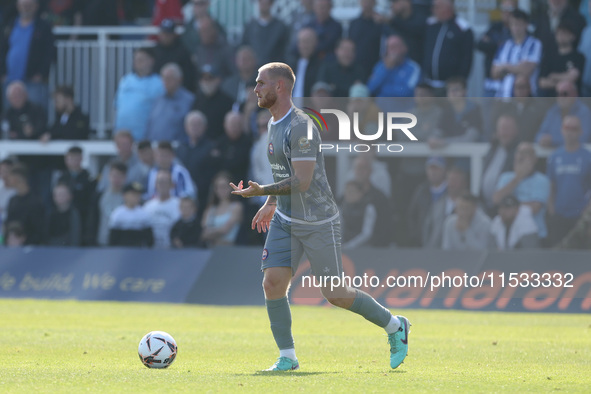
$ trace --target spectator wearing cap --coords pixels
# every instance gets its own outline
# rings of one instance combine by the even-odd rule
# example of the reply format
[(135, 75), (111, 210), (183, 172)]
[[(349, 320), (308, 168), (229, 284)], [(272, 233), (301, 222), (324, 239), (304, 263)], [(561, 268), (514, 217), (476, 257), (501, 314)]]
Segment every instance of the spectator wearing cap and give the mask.
[(225, 78), (231, 75), (234, 70), (233, 53), (231, 48), (220, 33), (213, 19), (209, 17), (205, 17), (200, 20), (199, 29), (200, 43), (191, 49), (193, 62), (198, 70), (208, 65), (216, 69), (221, 78)]
[(427, 19), (427, 26), (425, 32), (424, 50), (422, 70), (426, 79), (434, 88), (443, 90), (446, 80), (455, 76), (460, 76), (467, 79), (470, 73), (473, 54), (473, 34), (468, 22), (455, 15), (454, 0), (433, 0), (433, 16)]
[(445, 250), (469, 250), (482, 251), (488, 248), (490, 240), (490, 233), (491, 221), (487, 215), (478, 207), (478, 198), (470, 193), (463, 193), (456, 201), (455, 213), (449, 216), (445, 221), (443, 235), (442, 248)]
[(375, 65), (379, 61), (382, 26), (379, 22), (379, 17), (374, 10), (376, 4), (376, 0), (360, 0), (361, 11), (361, 15), (357, 18), (351, 21), (348, 31), (348, 37), (355, 45), (355, 56), (354, 60), (355, 64), (362, 68), (363, 74), (362, 82), (366, 81)]
[(124, 203), (118, 207), (110, 214), (109, 221), (109, 246), (151, 247), (154, 243), (151, 225), (151, 218), (147, 211), (141, 206), (141, 202), (143, 190), (142, 186), (136, 182), (125, 185), (122, 191)]
[(425, 31), (427, 26), (425, 14), (419, 10), (418, 4), (414, 4), (412, 0), (390, 0), (391, 8), (391, 18), (384, 27), (384, 35), (387, 37), (391, 35), (398, 35), (403, 38), (409, 50), (408, 55), (415, 62), (420, 65), (422, 64)]
[(236, 53), (235, 60), (236, 70), (230, 77), (226, 78), (222, 81), (221, 88), (224, 93), (234, 101), (235, 105), (241, 106), (247, 99), (250, 87), (249, 86), (256, 83), (257, 69), (257, 55), (251, 46), (241, 46)]
[(315, 30), (318, 38), (318, 44), (317, 49), (320, 59), (326, 60), (330, 60), (334, 59), (334, 51), (338, 42), (342, 38), (343, 32), (341, 24), (331, 17), (331, 12), (333, 5), (332, 0), (314, 0), (313, 9), (315, 17), (313, 21), (305, 27), (310, 27)]
[[(582, 96), (587, 97), (591, 97), (591, 24), (588, 24), (583, 31), (581, 35), (581, 39), (578, 48), (579, 52), (585, 56), (585, 66), (582, 72)], [(587, 13), (588, 17), (591, 17), (591, 2), (588, 0), (588, 8)]]
[(195, 47), (200, 44), (200, 36), (199, 29), (201, 21), (205, 18), (211, 18), (222, 40), (225, 41), (226, 35), (222, 26), (218, 21), (214, 19), (209, 10), (211, 4), (210, 0), (190, 0), (189, 2), (192, 7), (191, 18), (189, 22), (185, 24), (183, 33), (181, 39), (186, 48), (189, 52), (193, 52)]
[(536, 137), (536, 142), (546, 148), (554, 148), (562, 146), (564, 143), (563, 134), (561, 130), (564, 120), (568, 116), (575, 116), (580, 120), (581, 134), (579, 135), (581, 144), (591, 142), (591, 111), (578, 97), (576, 86), (571, 81), (562, 81), (557, 86), (557, 94), (556, 103), (548, 109)]
[(46, 213), (44, 231), (44, 244), (54, 246), (70, 246), (75, 247), (81, 245), (82, 233), (82, 224), (80, 214), (73, 203), (73, 196), (72, 191), (68, 185), (64, 183), (57, 183), (53, 188), (52, 195), (53, 199), (53, 203), (51, 207)]
[(169, 172), (171, 176), (170, 195), (174, 197), (181, 197), (188, 196), (194, 198), (197, 196), (197, 191), (189, 172), (185, 167), (176, 160), (175, 152), (170, 142), (165, 141), (161, 141), (158, 146), (155, 152), (155, 165), (150, 172), (148, 178), (148, 187), (144, 197), (145, 201), (152, 198), (157, 194), (157, 177), (159, 172), (164, 171)]
[(558, 26), (563, 23), (572, 26), (575, 37), (575, 46), (578, 45), (581, 34), (586, 24), (585, 18), (574, 8), (569, 4), (569, 0), (548, 0), (547, 5), (543, 11), (538, 13), (537, 17), (531, 22), (535, 28), (534, 34), (542, 43), (544, 50), (543, 59), (544, 63), (557, 55), (557, 49), (555, 37), (555, 33)]
[(189, 172), (193, 181), (197, 187), (198, 197), (199, 211), (202, 212), (206, 204), (210, 185), (214, 174), (217, 173), (219, 165), (219, 158), (214, 155), (220, 151), (216, 149), (216, 143), (206, 136), (206, 131), (208, 126), (207, 119), (203, 113), (199, 111), (193, 110), (186, 115), (184, 123), (185, 131), (189, 142), (179, 145), (176, 151), (176, 156)]
[(407, 47), (402, 38), (396, 35), (388, 37), (386, 44), (386, 51), (384, 57), (374, 68), (371, 76), (368, 82), (368, 86), (373, 96), (380, 97), (412, 97), (421, 75), (420, 67), (412, 60), (407, 57)]
[(501, 47), (511, 36), (509, 24), (512, 12), (516, 9), (517, 0), (503, 0), (500, 5), (501, 16), (501, 20), (492, 23), (487, 31), (480, 38), (476, 43), (476, 49), (480, 51), (485, 55), (484, 64), (485, 75), (484, 92), (484, 97), (494, 97), (498, 89), (499, 81), (492, 78), (491, 73), (493, 61), (498, 51)]
[(541, 65), (538, 96), (553, 97), (557, 95), (556, 86), (563, 81), (568, 81), (574, 83), (577, 87), (580, 94), (581, 90), (581, 78), (585, 63), (585, 58), (576, 48), (574, 27), (569, 24), (561, 23), (556, 29), (555, 34), (557, 49), (557, 53), (554, 57), (547, 59)]
[(194, 101), (194, 95), (182, 86), (183, 74), (181, 69), (176, 63), (169, 63), (161, 69), (161, 77), (165, 88), (165, 92), (162, 96), (157, 98), (149, 117), (145, 138), (150, 141), (177, 141), (181, 142), (185, 141), (184, 125), (184, 119), (186, 115), (190, 110)]
[(42, 139), (46, 141), (51, 140), (88, 140), (90, 132), (89, 118), (87, 114), (83, 113), (79, 106), (74, 103), (74, 92), (71, 86), (58, 86), (53, 94), (56, 113), (54, 124), (50, 127), (48, 131), (42, 135)]
[(528, 14), (521, 10), (517, 9), (511, 15), (509, 25), (511, 34), (511, 38), (505, 42), (495, 57), (491, 71), (492, 78), (499, 81), (497, 88), (496, 97), (512, 97), (513, 93), (512, 90), (515, 79), (518, 75), (523, 75), (530, 78), (532, 87), (535, 95), (537, 85), (538, 67), (542, 58), (542, 45), (540, 41), (527, 32), (529, 18)]
[(297, 35), (297, 55), (288, 61), (294, 72), (296, 79), (292, 95), (294, 98), (305, 97), (310, 97), (312, 87), (317, 80), (319, 70), (321, 63), (317, 53), (318, 39), (316, 31), (311, 28), (302, 28)]
[(419, 185), (414, 192), (412, 196), (410, 206), (406, 216), (407, 222), (407, 236), (408, 246), (417, 247), (421, 246), (423, 230), (423, 226), (430, 209), (434, 204), (446, 195), (447, 184), (445, 179), (446, 175), (446, 165), (445, 160), (441, 157), (433, 156), (428, 158), (425, 164), (425, 169), (427, 180)]
[(253, 18), (250, 22), (245, 25), (241, 44), (252, 48), (257, 55), (258, 65), (261, 66), (270, 62), (283, 62), (285, 54), (289, 41), (289, 31), (286, 25), (278, 19), (272, 16), (271, 10), (274, 0), (257, 0), (258, 10), (258, 16)]
[(50, 69), (55, 57), (54, 37), (50, 24), (38, 16), (39, 0), (18, 0), (16, 3), (17, 13), (14, 18), (8, 20), (2, 27), (2, 36), (0, 40), (0, 78), (4, 83), (4, 87), (14, 81), (23, 81), (26, 85), (30, 100), (41, 107), (46, 111), (48, 103), (48, 82)]
[(550, 215), (548, 223), (550, 244), (555, 246), (573, 228), (588, 204), (591, 193), (591, 153), (584, 148), (579, 140), (582, 130), (581, 120), (575, 116), (569, 115), (563, 119), (562, 130), (564, 145), (554, 151), (548, 159), (547, 166), (547, 174), (551, 182), (551, 195), (548, 210)]
[(189, 91), (194, 92), (196, 87), (196, 71), (191, 59), (191, 54), (182, 43), (179, 36), (176, 32), (176, 22), (170, 19), (164, 19), (160, 24), (160, 29), (157, 38), (157, 42), (154, 48), (154, 53), (155, 57), (154, 64), (154, 70), (159, 73), (166, 64), (171, 63), (175, 63), (181, 68), (183, 75), (183, 85)]
[(347, 39), (341, 39), (337, 45), (335, 52), (336, 56), (336, 60), (323, 62), (318, 74), (318, 80), (328, 83), (333, 89), (333, 95), (336, 97), (348, 97), (349, 90), (352, 85), (356, 83), (362, 83), (365, 79), (364, 70), (359, 64), (355, 63), (355, 59), (356, 47), (354, 41)]
[(123, 76), (117, 89), (115, 100), (115, 130), (125, 129), (130, 130), (135, 140), (143, 140), (145, 136), (150, 114), (157, 98), (163, 95), (165, 90), (161, 79), (159, 75), (154, 73), (154, 58), (153, 51), (148, 48), (140, 48), (135, 50), (133, 57), (133, 71)]
[(532, 215), (531, 207), (524, 204), (520, 204), (519, 200), (514, 195), (506, 195), (500, 202), (498, 210), (498, 215), (492, 220), (490, 230), (490, 246), (495, 249), (502, 250), (510, 250), (532, 248), (537, 248), (541, 245), (538, 236), (538, 229)]
[(547, 176), (535, 170), (537, 160), (536, 153), (533, 144), (527, 142), (523, 142), (518, 145), (515, 155), (513, 166), (513, 171), (505, 172), (498, 179), (495, 192), (493, 195), (493, 203), (498, 206), (504, 198), (510, 195), (515, 195), (521, 204), (529, 206), (537, 226), (537, 232), (540, 239), (545, 239), (547, 236), (546, 219), (546, 209), (550, 195), (550, 181)]
[[(181, 217), (180, 208), (180, 198), (170, 192), (176, 189), (170, 170), (162, 169), (156, 171), (153, 184), (155, 193), (153, 197), (145, 203), (144, 208), (149, 217), (150, 224), (154, 235), (154, 246), (158, 248), (169, 248), (171, 245), (170, 233), (173, 226)], [(193, 194), (192, 198), (196, 197)], [(190, 195), (184, 195), (183, 197)]]
[(226, 113), (232, 109), (233, 104), (233, 100), (220, 89), (222, 78), (218, 69), (211, 65), (206, 65), (201, 68), (201, 72), (198, 84), (198, 88), (193, 105), (192, 109), (200, 111), (206, 116), (208, 126), (206, 135), (212, 140), (217, 141), (223, 134), (223, 120)]
[(432, 204), (425, 216), (424, 222), (422, 224), (422, 238), (421, 247), (429, 249), (440, 249), (442, 245), (444, 226), (446, 219), (455, 212), (456, 203), (460, 196), (468, 191), (468, 176), (465, 170), (459, 167), (455, 166), (447, 170), (445, 177), (446, 189), (445, 193)]

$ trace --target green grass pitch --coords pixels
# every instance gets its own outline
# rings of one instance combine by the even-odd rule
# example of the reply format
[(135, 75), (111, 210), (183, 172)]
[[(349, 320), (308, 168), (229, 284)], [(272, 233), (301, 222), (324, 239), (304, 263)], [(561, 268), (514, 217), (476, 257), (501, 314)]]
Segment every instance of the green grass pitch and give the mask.
[[(216, 307), (189, 305), (134, 303), (21, 300), (0, 300), (0, 330), (2, 337), (0, 364), (0, 392), (192, 392), (401, 392), (464, 391), (468, 392), (553, 391), (589, 392), (591, 388), (591, 315), (526, 314), (414, 310), (403, 311), (413, 324), (409, 340), (409, 354), (404, 364), (396, 370), (389, 369), (389, 350), (384, 333), (360, 317), (334, 308), (316, 307), (293, 307), (295, 341), (301, 370), (290, 373), (257, 373), (273, 363), (277, 355), (264, 307)], [(176, 340), (179, 348), (178, 357), (170, 368), (162, 370), (148, 369), (142, 365), (137, 355), (137, 346), (143, 335), (152, 330), (168, 331)]]

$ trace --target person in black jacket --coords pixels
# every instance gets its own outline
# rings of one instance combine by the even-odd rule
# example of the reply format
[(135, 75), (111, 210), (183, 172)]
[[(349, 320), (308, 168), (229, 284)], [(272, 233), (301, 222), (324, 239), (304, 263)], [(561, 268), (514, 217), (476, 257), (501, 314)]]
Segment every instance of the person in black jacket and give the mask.
[(54, 123), (47, 132), (42, 135), (42, 140), (46, 141), (51, 140), (87, 140), (90, 133), (89, 119), (88, 115), (84, 114), (79, 107), (74, 104), (74, 92), (71, 86), (58, 86), (54, 92), (54, 104), (56, 111), (56, 115)]
[(4, 118), (8, 123), (9, 128), (8, 135), (9, 139), (16, 140), (34, 140), (39, 139), (45, 130), (46, 124), (46, 117), (42, 108), (30, 101), (27, 89), (23, 82), (16, 81), (9, 84), (6, 90), (7, 91), (8, 107), (5, 112)]
[(170, 19), (164, 19), (161, 23), (156, 45), (154, 48), (154, 70), (159, 73), (166, 63), (175, 63), (181, 68), (183, 76), (183, 86), (188, 90), (194, 94), (196, 86), (196, 70), (191, 58), (190, 54), (175, 31), (176, 25), (174, 21)]
[(37, 16), (38, 0), (17, 0), (17, 16), (6, 21), (2, 29), (2, 34), (0, 42), (0, 78), (6, 83), (19, 80), (27, 84), (31, 100), (47, 109), (48, 93), (48, 88), (47, 84), (50, 68), (55, 56), (54, 37), (52, 32), (51, 25)]
[(391, 0), (392, 18), (385, 24), (384, 29), (383, 36), (388, 37), (392, 35), (398, 35), (403, 38), (408, 48), (408, 56), (418, 64), (422, 64), (424, 40), (426, 25), (426, 21), (427, 17), (421, 12), (419, 12), (417, 5), (410, 0)]
[(69, 186), (64, 183), (58, 183), (53, 189), (53, 205), (46, 214), (44, 230), (44, 243), (53, 246), (80, 246), (81, 242), (81, 231), (82, 227), (79, 212), (72, 203), (72, 192)]
[(57, 180), (56, 184), (64, 184), (69, 187), (73, 195), (73, 206), (77, 209), (80, 216), (83, 232), (86, 227), (87, 220), (94, 191), (96, 188), (96, 180), (92, 178), (88, 171), (81, 166), (82, 158), (82, 148), (75, 146), (69, 149), (65, 156), (65, 161), (66, 169), (57, 173)]
[(438, 90), (438, 95), (443, 96), (445, 93), (444, 89), (446, 80), (455, 76), (460, 76), (468, 79), (471, 67), (473, 54), (473, 34), (467, 21), (455, 15), (453, 0), (433, 0), (433, 16), (428, 19), (425, 33), (424, 52), (422, 68), (426, 81)]
[(15, 221), (23, 224), (24, 232), (27, 236), (26, 244), (35, 245), (42, 244), (43, 235), (45, 208), (39, 196), (33, 193), (29, 185), (27, 172), (25, 168), (21, 166), (15, 166), (11, 171), (10, 178), (10, 182), (18, 193), (12, 197), (8, 204), (7, 213), (5, 222), (8, 223)]
[(170, 233), (171, 244), (174, 248), (203, 247), (203, 246), (200, 240), (202, 231), (201, 224), (198, 215), (196, 202), (191, 197), (185, 197), (181, 199), (180, 204), (181, 217), (173, 226)]

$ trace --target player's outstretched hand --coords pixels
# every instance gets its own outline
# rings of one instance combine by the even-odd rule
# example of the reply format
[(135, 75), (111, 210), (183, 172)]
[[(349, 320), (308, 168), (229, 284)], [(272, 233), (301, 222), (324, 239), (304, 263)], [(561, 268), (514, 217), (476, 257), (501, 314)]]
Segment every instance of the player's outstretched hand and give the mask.
[(257, 196), (262, 196), (262, 187), (257, 183), (252, 181), (248, 181), (248, 188), (244, 189), (243, 186), (243, 181), (240, 181), (238, 185), (231, 183), (230, 182), (230, 186), (234, 189), (231, 193), (247, 198)]
[(255, 227), (259, 233), (263, 232), (267, 232), (269, 228), (271, 220), (274, 214), (276, 206), (275, 204), (269, 204), (269, 205), (265, 203), (258, 211), (254, 217), (252, 221), (251, 227), (254, 231)]

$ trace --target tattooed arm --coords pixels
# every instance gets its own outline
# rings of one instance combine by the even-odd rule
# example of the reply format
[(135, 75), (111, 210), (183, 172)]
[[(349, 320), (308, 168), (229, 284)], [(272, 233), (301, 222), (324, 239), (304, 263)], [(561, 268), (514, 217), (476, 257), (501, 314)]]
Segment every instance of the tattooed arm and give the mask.
[(237, 186), (231, 183), (233, 189), (232, 193), (246, 198), (256, 196), (262, 196), (267, 195), (271, 196), (288, 195), (292, 193), (305, 192), (309, 187), (313, 177), (315, 165), (315, 161), (310, 160), (308, 161), (296, 161), (291, 163), (294, 170), (294, 175), (281, 181), (271, 184), (262, 186), (255, 182), (251, 181), (248, 182), (249, 187), (243, 190), (241, 181)]

